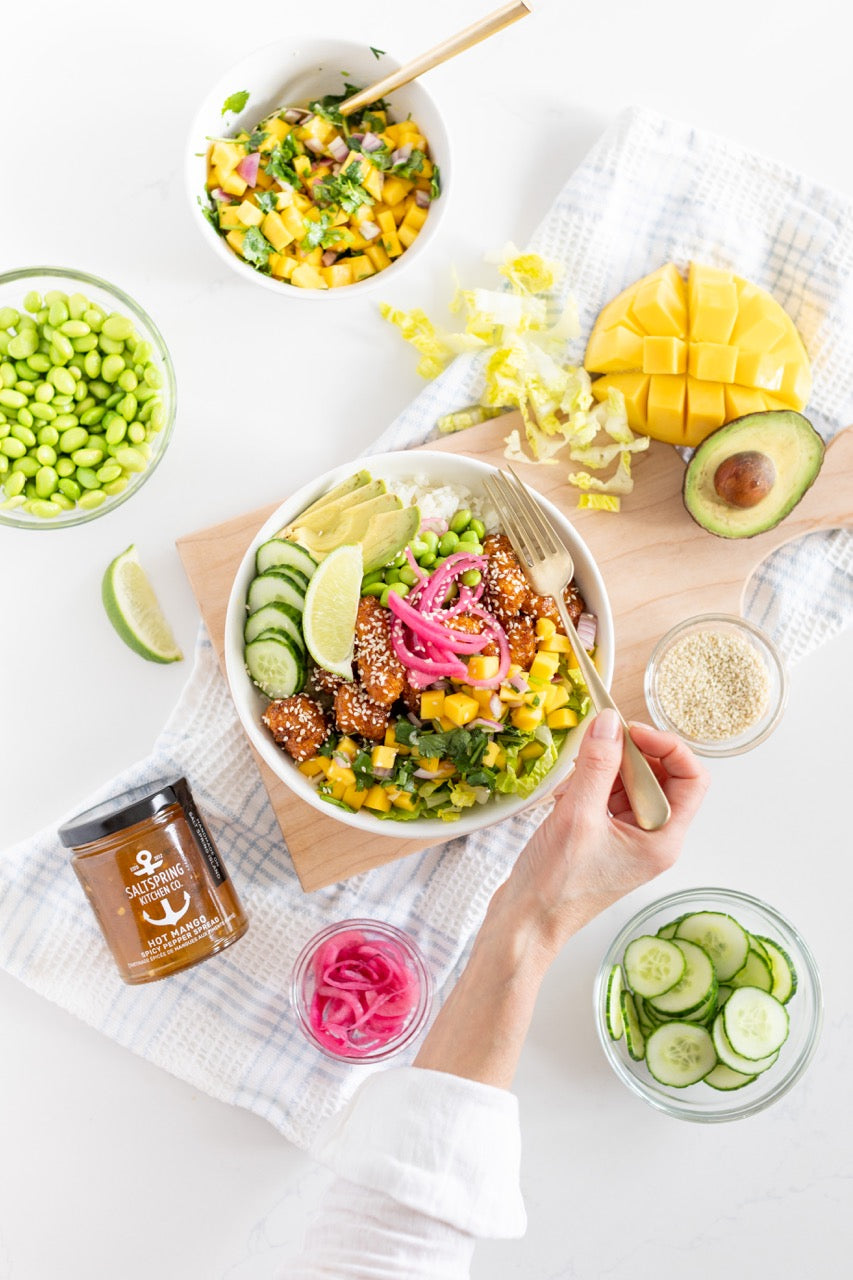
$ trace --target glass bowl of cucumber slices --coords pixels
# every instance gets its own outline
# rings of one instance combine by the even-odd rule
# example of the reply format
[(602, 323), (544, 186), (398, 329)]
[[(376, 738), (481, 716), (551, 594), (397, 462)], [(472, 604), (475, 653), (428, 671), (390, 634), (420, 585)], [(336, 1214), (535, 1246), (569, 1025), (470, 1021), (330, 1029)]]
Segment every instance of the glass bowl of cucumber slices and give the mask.
[(606, 1058), (623, 1083), (652, 1107), (676, 1118), (709, 1123), (740, 1119), (761, 1111), (783, 1096), (801, 1077), (816, 1050), (822, 1021), (821, 983), (813, 955), (795, 927), (771, 906), (750, 895), (718, 887), (680, 891), (655, 901), (633, 916), (616, 936), (602, 962), (595, 984), (594, 1003), (597, 1030)]

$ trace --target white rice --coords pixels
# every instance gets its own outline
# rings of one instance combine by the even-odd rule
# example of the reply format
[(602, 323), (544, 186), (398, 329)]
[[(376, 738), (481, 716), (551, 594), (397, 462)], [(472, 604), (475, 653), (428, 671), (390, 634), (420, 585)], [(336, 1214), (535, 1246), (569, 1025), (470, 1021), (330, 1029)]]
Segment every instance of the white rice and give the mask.
[(433, 485), (422, 475), (404, 479), (390, 479), (386, 481), (388, 490), (399, 497), (404, 506), (418, 505), (422, 520), (439, 519), (449, 521), (458, 510), (467, 508), (471, 510), (474, 516), (482, 521), (488, 532), (495, 532), (499, 526), (498, 514), (483, 497), (474, 493), (465, 486), (448, 484), (439, 486)]

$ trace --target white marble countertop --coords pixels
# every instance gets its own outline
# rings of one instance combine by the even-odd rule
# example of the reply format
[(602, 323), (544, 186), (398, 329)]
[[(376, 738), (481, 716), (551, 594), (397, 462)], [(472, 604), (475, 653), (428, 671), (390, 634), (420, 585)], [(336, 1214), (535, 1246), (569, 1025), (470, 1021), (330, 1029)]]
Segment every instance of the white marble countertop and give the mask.
[[(0, 720), (0, 848), (51, 822), (118, 770), (146, 753), (188, 674), (188, 663), (165, 668), (144, 664), (118, 642), (102, 613), (98, 588), (104, 566), (135, 541), (186, 652), (191, 654), (198, 614), (174, 548), (175, 537), (267, 501), (361, 450), (420, 388), (411, 354), (377, 316), (375, 299), (349, 301), (333, 321), (241, 283), (206, 247), (189, 219), (183, 185), (183, 151), (189, 119), (207, 86), (248, 50), (311, 21), (295, 4), (250, 10), (225, 4), (120, 6), (101, 0), (42, 4), (6, 6), (0, 36), (4, 117), (0, 235), (2, 270), (45, 262), (78, 267), (117, 282), (154, 314), (173, 353), (179, 380), (179, 419), (168, 457), (141, 494), (107, 519), (52, 535), (0, 530), (2, 716)], [(659, 891), (715, 883), (756, 893), (793, 918), (816, 952), (825, 985), (826, 1021), (819, 1054), (799, 1086), (771, 1110), (742, 1124), (701, 1128), (660, 1117), (628, 1094), (603, 1061), (590, 1016), (589, 984), (617, 925), (659, 890), (652, 886), (594, 923), (572, 943), (548, 977), (519, 1073), (529, 1231), (523, 1242), (479, 1249), (472, 1274), (480, 1280), (649, 1280), (687, 1267), (693, 1275), (840, 1277), (851, 1244), (849, 1071), (853, 1026), (843, 987), (849, 947), (845, 912), (853, 890), (847, 837), (851, 640), (847, 635), (794, 668), (789, 709), (777, 735), (750, 756), (713, 765), (714, 785), (681, 860)], [(621, 106), (637, 102), (728, 135), (853, 196), (853, 149), (849, 145), (849, 51), (833, 0), (721, 0), (704, 10), (672, 0), (586, 6), (542, 0), (533, 18), (430, 76), (429, 87), (447, 116), (455, 151), (453, 206), (430, 256), (388, 291), (389, 301), (441, 314), (451, 294), (451, 264), (465, 280), (489, 281), (481, 254), (511, 238), (523, 244), (571, 169)], [(201, 1096), (0, 975), (0, 1280), (149, 1280), (150, 1276), (267, 1280), (285, 1244), (297, 1238), (317, 1175), (308, 1160), (259, 1119)], [(428, 7), (326, 0), (324, 29), (409, 56), (487, 11), (488, 0), (436, 0)]]

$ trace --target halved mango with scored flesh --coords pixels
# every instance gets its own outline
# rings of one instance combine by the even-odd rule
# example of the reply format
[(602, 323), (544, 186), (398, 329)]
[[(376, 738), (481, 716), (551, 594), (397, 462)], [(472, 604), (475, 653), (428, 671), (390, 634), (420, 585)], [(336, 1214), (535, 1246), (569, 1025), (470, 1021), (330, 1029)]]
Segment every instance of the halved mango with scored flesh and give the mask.
[(811, 372), (806, 351), (790, 317), (770, 294), (729, 271), (691, 262), (686, 282), (671, 262), (625, 289), (602, 309), (590, 336), (584, 365), (589, 372), (606, 375), (593, 381), (593, 395), (603, 401), (612, 386), (625, 393), (629, 423), (635, 430), (675, 444), (695, 445), (722, 424), (744, 414), (780, 407), (803, 409), (811, 392)]

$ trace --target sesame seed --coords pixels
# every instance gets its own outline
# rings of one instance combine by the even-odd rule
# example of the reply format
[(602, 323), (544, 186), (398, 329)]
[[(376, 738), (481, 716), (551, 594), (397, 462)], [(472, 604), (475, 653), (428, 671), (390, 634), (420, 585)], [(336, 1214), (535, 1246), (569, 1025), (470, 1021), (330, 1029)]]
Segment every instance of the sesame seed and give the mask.
[(661, 708), (672, 725), (685, 736), (698, 741), (721, 741), (736, 737), (758, 722), (767, 710), (770, 697), (770, 682), (764, 663), (752, 644), (735, 634), (710, 630), (686, 635), (673, 643), (661, 660), (656, 683)]

